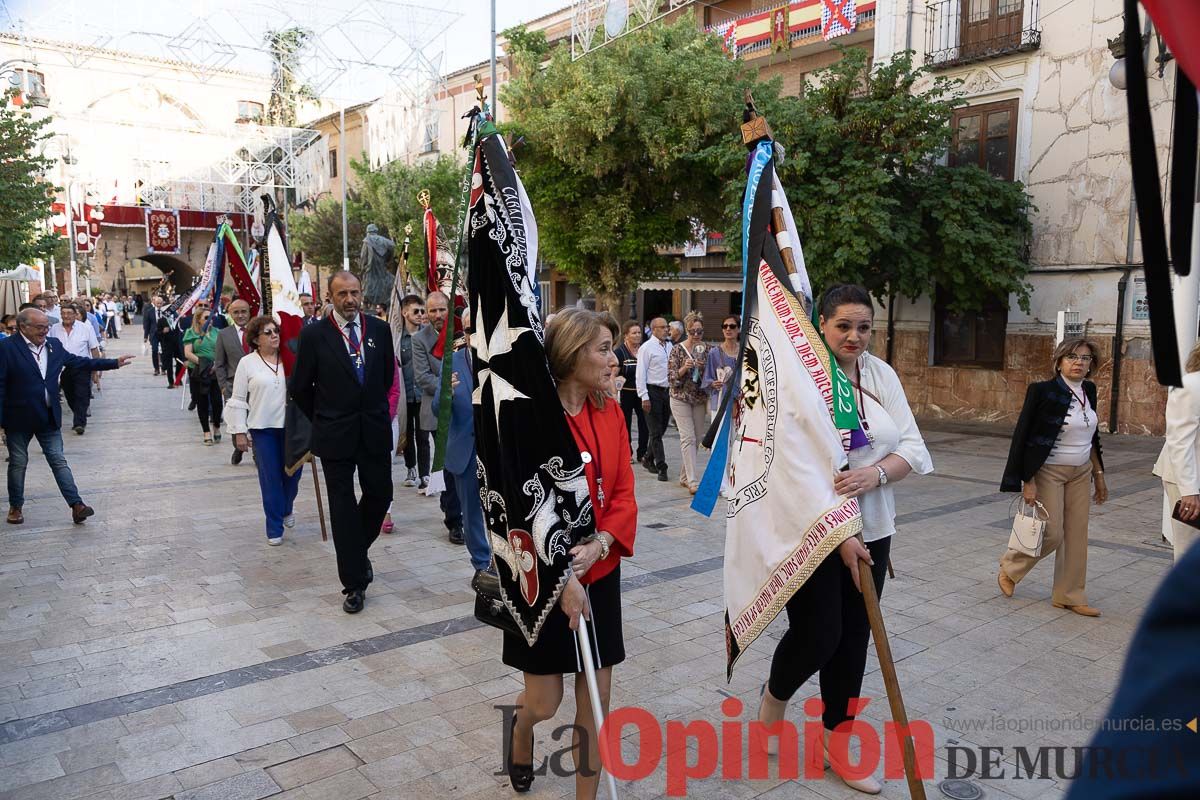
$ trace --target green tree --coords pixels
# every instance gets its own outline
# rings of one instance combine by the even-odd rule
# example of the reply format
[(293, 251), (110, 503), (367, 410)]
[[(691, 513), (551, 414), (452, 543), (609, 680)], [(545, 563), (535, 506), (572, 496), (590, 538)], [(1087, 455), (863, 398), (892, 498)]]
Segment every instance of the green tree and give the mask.
[[(942, 288), (948, 290), (949, 306), (956, 311), (977, 311), (989, 296), (1015, 294), (1021, 307), (1028, 310), (1028, 244), (1032, 206), (1022, 184), (995, 178), (975, 166), (949, 167), (942, 163), (952, 141), (952, 111), (964, 102), (956, 94), (957, 83), (913, 68), (910, 52), (870, 68), (865, 50), (851, 48), (834, 65), (818, 74), (802, 98), (780, 98), (771, 91), (755, 90), (756, 101), (788, 153), (778, 171), (800, 231), (809, 274), (817, 288), (836, 282), (861, 282), (883, 303), (898, 295), (914, 299)], [(723, 158), (731, 249), (739, 251), (745, 151), (729, 147)]]
[[(322, 267), (340, 269), (343, 263), (342, 216), (342, 203), (329, 197), (318, 201), (313, 210), (303, 211), (293, 210), (288, 213), (288, 232), (292, 249), (303, 252), (305, 260)], [(353, 270), (357, 271), (358, 256), (368, 220), (364, 215), (364, 208), (351, 193), (348, 197), (347, 208), (348, 250)]]
[(465, 167), (448, 155), (443, 155), (434, 160), (424, 160), (412, 165), (394, 161), (373, 172), (365, 161), (353, 160), (352, 165), (361, 182), (360, 202), (364, 219), (390, 231), (397, 244), (397, 259), (400, 255), (405, 226), (411, 224), (412, 232), (408, 264), (410, 272), (422, 270), (427, 258), (422, 230), (424, 209), (417, 199), (421, 190), (429, 190), (432, 208), (452, 249), (457, 247)]
[(271, 60), (272, 88), (267, 108), (265, 124), (273, 126), (294, 127), (296, 123), (297, 111), (300, 100), (318, 100), (313, 88), (300, 80), (297, 75), (301, 55), (313, 33), (305, 28), (294, 26), (284, 29), (267, 31), (264, 40)]
[(502, 99), (512, 121), (504, 126), (512, 143), (524, 137), (524, 145), (515, 147), (517, 162), (537, 216), (541, 246), (546, 258), (596, 294), (600, 303), (617, 314), (629, 292), (642, 281), (674, 271), (674, 262), (660, 251), (691, 239), (693, 219), (717, 230), (726, 226), (723, 192), (730, 176), (718, 173), (722, 153), (735, 151), (743, 88), (753, 85), (755, 75), (741, 62), (729, 60), (716, 37), (702, 32), (690, 14), (675, 23), (650, 26), (614, 41), (574, 62), (564, 47), (556, 49), (547, 68), (538, 68), (546, 52), (538, 37), (507, 33), (516, 76), (503, 90)]
[(55, 188), (43, 178), (53, 162), (40, 154), (40, 145), (50, 136), (45, 130), (49, 119), (34, 120), (27, 110), (12, 104), (16, 89), (0, 94), (0, 269), (8, 269), (43, 258), (49, 258), (54, 249), (54, 237), (46, 228), (46, 220), (50, 217)]

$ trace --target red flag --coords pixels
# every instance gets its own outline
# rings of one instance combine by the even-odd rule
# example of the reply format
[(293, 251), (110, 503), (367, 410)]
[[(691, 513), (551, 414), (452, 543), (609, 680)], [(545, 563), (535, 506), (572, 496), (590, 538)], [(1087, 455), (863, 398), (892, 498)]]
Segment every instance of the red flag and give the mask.
[(223, 243), (226, 263), (233, 279), (237, 290), (238, 297), (249, 304), (251, 316), (257, 316), (261, 307), (261, 297), (253, 279), (248, 270), (245, 259), (235, 236), (231, 228), (226, 227), (223, 237)]

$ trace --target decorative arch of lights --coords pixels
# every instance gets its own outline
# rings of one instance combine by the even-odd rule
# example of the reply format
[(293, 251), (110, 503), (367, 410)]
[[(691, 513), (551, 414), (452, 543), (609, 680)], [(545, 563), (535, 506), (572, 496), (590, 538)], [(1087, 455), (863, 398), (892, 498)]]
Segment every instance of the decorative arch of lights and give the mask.
[[(161, 74), (188, 75), (199, 87), (234, 73), (261, 76), (265, 87), (276, 93), (286, 79), (309, 87), (316, 96), (347, 98), (366, 89), (380, 98), (372, 104), (371, 148), (398, 158), (418, 151), (429, 125), (437, 125), (437, 93), (446, 89), (441, 74), (443, 36), (460, 14), (448, 10), (386, 0), (214, 0), (190, 4), (199, 14), (180, 13), (164, 22), (161, 0), (45, 0), (29, 5), (23, 17), (5, 8), (0, 27), (26, 38), (72, 43), (67, 59), (76, 69), (101, 69), (97, 56), (113, 50), (142, 57), (147, 65), (141, 77), (144, 84), (154, 83), (156, 62)], [(329, 155), (323, 138), (313, 129), (257, 125), (255, 120), (215, 127), (185, 119), (154, 126), (128, 126), (127, 150), (138, 153), (123, 163), (98, 153), (89, 159), (84, 143), (75, 142), (75, 178), (100, 196), (109, 195), (119, 168), (123, 182), (135, 184), (141, 201), (154, 206), (253, 213), (264, 189), (292, 189), (298, 200), (316, 196), (327, 182)], [(305, 32), (290, 76), (273, 69), (266, 38), (272, 33), (294, 28)], [(120, 124), (78, 111), (74, 123)], [(179, 157), (180, 140), (187, 141), (188, 158)]]
[(620, 37), (635, 31), (665, 17), (681, 8), (694, 4), (696, 0), (576, 0), (573, 7), (571, 34), (571, 45), (572, 59), (576, 60)]

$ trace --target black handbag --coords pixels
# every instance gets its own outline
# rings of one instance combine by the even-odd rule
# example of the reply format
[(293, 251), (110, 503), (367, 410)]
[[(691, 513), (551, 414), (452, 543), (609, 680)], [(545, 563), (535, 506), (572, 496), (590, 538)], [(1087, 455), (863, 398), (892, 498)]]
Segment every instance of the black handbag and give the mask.
[(495, 576), (488, 573), (482, 573), (471, 583), (476, 592), (474, 615), (477, 620), (487, 625), (517, 636), (523, 636), (513, 617), (501, 598), (499, 580)]

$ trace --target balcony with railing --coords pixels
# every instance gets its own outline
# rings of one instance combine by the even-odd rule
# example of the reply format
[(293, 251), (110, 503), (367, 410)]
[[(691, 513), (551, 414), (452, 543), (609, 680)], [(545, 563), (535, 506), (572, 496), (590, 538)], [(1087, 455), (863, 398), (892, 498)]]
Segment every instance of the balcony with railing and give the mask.
[(926, 64), (934, 68), (955, 66), (1013, 53), (1032, 50), (1040, 47), (1039, 0), (933, 0), (927, 4), (927, 33)]

